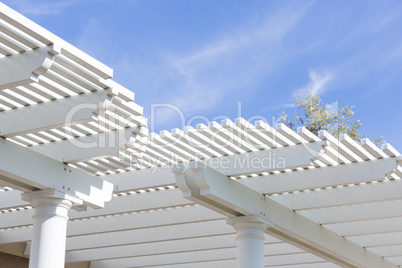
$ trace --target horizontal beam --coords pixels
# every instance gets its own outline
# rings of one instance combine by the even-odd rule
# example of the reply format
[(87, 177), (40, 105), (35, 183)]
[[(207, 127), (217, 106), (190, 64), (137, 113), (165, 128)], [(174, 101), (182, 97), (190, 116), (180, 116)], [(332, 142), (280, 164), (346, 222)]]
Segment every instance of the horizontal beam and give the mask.
[(171, 254), (192, 251), (208, 250), (212, 248), (215, 250), (223, 248), (235, 248), (236, 244), (236, 237), (235, 233), (230, 235), (222, 235), (211, 237), (190, 238), (183, 240), (175, 240), (145, 243), (141, 244), (137, 244), (117, 246), (105, 249), (106, 248), (96, 249), (88, 249), (70, 252), (66, 252), (66, 262), (95, 261), (99, 260), (124, 258), (139, 257), (148, 255)]
[(336, 224), (329, 224), (323, 225), (327, 228), (341, 234), (346, 237), (362, 236), (365, 235), (387, 233), (402, 232), (402, 228), (401, 221), (402, 217), (398, 217), (396, 218), (376, 219), (372, 220), (351, 222)]
[(30, 20), (25, 17), (19, 13), (13, 10), (2, 3), (0, 3), (0, 18), (12, 25), (29, 36), (45, 44), (45, 45), (49, 45), (54, 43), (59, 45), (62, 49), (62, 53), (75, 61), (81, 65), (95, 73), (105, 79), (113, 77), (113, 70), (80, 50), (68, 43), (42, 27)]
[[(73, 210), (69, 212), (69, 219), (73, 220), (104, 216), (117, 214), (137, 212), (141, 211), (162, 209), (172, 207), (190, 205), (194, 203), (181, 197), (181, 192), (177, 189), (168, 189), (168, 190), (140, 193), (121, 196), (116, 196), (110, 201), (106, 203), (104, 209), (91, 209), (89, 208), (85, 211), (75, 211)], [(4, 213), (0, 213), (0, 229), (7, 228), (11, 228), (19, 226), (24, 226), (32, 224), (33, 209), (29, 209), (27, 210), (22, 210)]]
[[(327, 229), (323, 228), (317, 223), (270, 199), (265, 197), (257, 192), (238, 182), (229, 178), (223, 174), (216, 171), (199, 163), (193, 163), (191, 166), (191, 172), (180, 173), (180, 170), (175, 170), (177, 177), (177, 181), (180, 189), (184, 191), (184, 195), (190, 198), (194, 201), (198, 199), (201, 204), (208, 203), (211, 208), (219, 204), (239, 213), (245, 215), (258, 215), (264, 218), (272, 224), (267, 228), (268, 233), (328, 260), (349, 267), (396, 267), (396, 265), (383, 260), (380, 256), (376, 255), (360, 246), (347, 240), (340, 235)], [(216, 207), (216, 211), (222, 213), (222, 207)], [(225, 215), (229, 215), (226, 211)]]
[(159, 167), (157, 168), (153, 168), (136, 170), (132, 170), (132, 171), (113, 174), (101, 177), (117, 186), (117, 192), (124, 192), (140, 190), (151, 188), (164, 187), (169, 186), (176, 185), (176, 181), (175, 176), (171, 171), (170, 167)]
[(207, 159), (204, 164), (220, 172), (229, 176), (238, 176), (252, 174), (258, 174), (275, 170), (281, 170), (312, 166), (312, 159), (321, 153), (326, 143), (325, 141), (318, 141), (320, 142), (306, 143), (283, 147), (250, 152)]
[(109, 201), (112, 197), (113, 185), (110, 183), (90, 175), (81, 170), (74, 169), (64, 164), (32, 151), (2, 138), (0, 138), (0, 171), (1, 179), (6, 179), (10, 183), (15, 184), (15, 188), (24, 192), (32, 190), (20, 185), (22, 184), (39, 189), (46, 189), (53, 188), (56, 190), (81, 199), (84, 203), (84, 205), (93, 206), (98, 208), (103, 207), (105, 202)]
[[(0, 194), (0, 210), (22, 207), (30, 205), (28, 202), (22, 200), (21, 197), (21, 193), (23, 192), (16, 190), (10, 190), (6, 191), (1, 191)], [(0, 181), (0, 185), (2, 183), (1, 179)], [(0, 214), (1, 218), (3, 214)]]
[[(136, 244), (153, 242), (174, 240), (179, 239), (179, 240), (198, 237), (203, 237), (236, 234), (235, 230), (230, 226), (226, 224), (225, 220), (221, 219), (222, 220), (216, 220), (200, 222), (192, 222), (181, 224), (148, 228), (137, 229), (118, 231), (110, 233), (106, 233), (68, 237), (66, 245), (66, 251), (72, 251), (86, 249), (105, 248), (124, 245)], [(266, 243), (279, 243), (280, 241), (270, 236)]]
[[(180, 267), (179, 264), (191, 264), (191, 267), (199, 267), (201, 266), (194, 266), (200, 263), (204, 265), (202, 267), (206, 267), (205, 263), (212, 261), (224, 261), (223, 263), (219, 263), (220, 266), (211, 266), (214, 267), (235, 267), (236, 252), (236, 248), (225, 248), (223, 249), (215, 249), (166, 254), (145, 256), (126, 258), (97, 261), (91, 262), (91, 268), (127, 267), (129, 267), (134, 263), (140, 267), (152, 267), (170, 265), (174, 267)], [(305, 264), (323, 263), (323, 260), (309, 253), (304, 253), (286, 254), (275, 256), (271, 256), (269, 251), (271, 247), (266, 247), (264, 250), (264, 266), (272, 267), (279, 266)], [(234, 263), (231, 262), (233, 259)]]
[(44, 74), (51, 66), (55, 56), (60, 52), (60, 48), (53, 46), (43, 47), (33, 50), (32, 50), (6, 57), (0, 58), (0, 73), (2, 74), (0, 78), (0, 90), (27, 85), (34, 82), (37, 82), (40, 75)]
[[(224, 260), (208, 261), (196, 263), (188, 263), (168, 265), (165, 265), (162, 267), (167, 268), (203, 268), (208, 267), (212, 268), (229, 267), (235, 267), (236, 265), (236, 259), (232, 259), (228, 260)], [(319, 262), (321, 261), (317, 262), (311, 263), (313, 262), (305, 263), (296, 263), (297, 267), (298, 268), (335, 268), (334, 264), (327, 262)], [(269, 268), (269, 261), (273, 258), (267, 255), (264, 259), (264, 265)], [(282, 264), (281, 268), (294, 268), (294, 264), (290, 264), (285, 266), (283, 265)], [(283, 256), (286, 257), (288, 256)]]
[(257, 177), (253, 177), (241, 180), (240, 182), (249, 187), (259, 192), (266, 194), (270, 194), (296, 191), (326, 187), (331, 187), (341, 185), (373, 181), (377, 181), (385, 178), (385, 174), (393, 170), (397, 165), (395, 158), (385, 158), (383, 159), (377, 159), (369, 161), (358, 162), (333, 166), (329, 166), (300, 170), (264, 175)]
[(341, 186), (333, 188), (328, 188), (311, 191), (290, 193), (291, 194), (274, 195), (270, 197), (274, 200), (296, 211), (301, 210), (315, 209), (319, 208), (330, 207), (377, 202), (381, 201), (402, 199), (401, 193), (402, 191), (402, 180), (395, 180), (389, 181), (385, 180), (380, 182), (375, 182), (364, 184)]
[(211, 251), (210, 249), (208, 252), (202, 251), (185, 252), (173, 254), (163, 255), (159, 255), (145, 256), (126, 258), (97, 261), (91, 262), (91, 268), (98, 268), (121, 267), (128, 267), (134, 263), (140, 267), (152, 267), (163, 265), (176, 265), (182, 263), (193, 263), (209, 261), (216, 260), (221, 260), (236, 259), (236, 250), (231, 248), (229, 249), (218, 249)]
[(42, 144), (30, 146), (30, 149), (41, 154), (61, 162), (68, 163), (76, 163), (76, 162), (93, 160), (105, 158), (113, 156), (118, 156), (120, 149), (124, 149), (127, 143), (135, 141), (137, 135), (138, 129), (137, 127), (128, 127), (130, 128), (118, 129), (116, 130), (79, 137)]
[(387, 257), (386, 259), (395, 263), (399, 263), (398, 264), (402, 263), (402, 256), (398, 256), (394, 257)]
[(398, 200), (394, 200), (379, 202), (365, 203), (364, 207), (360, 204), (351, 205), (347, 206), (341, 206), (308, 210), (301, 211), (300, 213), (308, 218), (313, 219), (321, 224), (327, 224), (348, 222), (357, 221), (395, 217), (402, 217), (402, 210), (394, 208), (402, 208), (402, 199)]
[(402, 238), (402, 232), (397, 232), (393, 233), (383, 233), (371, 234), (362, 236), (358, 236), (348, 237), (348, 239), (362, 245), (367, 248), (379, 246), (383, 246), (401, 244)]
[[(19, 109), (15, 109), (3, 111), (0, 116), (2, 124), (0, 126), (0, 136), (5, 137), (10, 137), (18, 135), (22, 135), (61, 127), (73, 124), (83, 123), (91, 121), (95, 110), (99, 109), (102, 104), (107, 100), (118, 94), (117, 92), (112, 89), (108, 89), (106, 90), (98, 91), (42, 103), (37, 105), (33, 105)], [(17, 124), (14, 122), (24, 122), (24, 124)]]
[(370, 250), (374, 252), (379, 255), (383, 256), (384, 258), (391, 257), (401, 257), (402, 259), (402, 245), (398, 244), (400, 245), (389, 245), (387, 246), (370, 248)]
[[(180, 240), (175, 240), (151, 242), (140, 244), (125, 245), (108, 248), (79, 250), (79, 251), (66, 252), (66, 262), (96, 261), (97, 260), (113, 259), (137, 257), (165, 254), (175, 254), (184, 252), (203, 251), (217, 250), (227, 248), (236, 249), (236, 234), (230, 234), (228, 235), (222, 235), (202, 237), (198, 237)], [(303, 251), (288, 244), (284, 243), (278, 244), (265, 244), (265, 252), (271, 256), (275, 256), (287, 254), (303, 253)]]
[[(96, 217), (80, 220), (72, 220), (68, 222), (67, 231), (67, 237), (96, 234), (115, 232), (116, 231), (129, 230), (162, 226), (166, 226), (178, 224), (216, 220), (222, 220), (223, 216), (215, 212), (198, 205), (189, 205), (182, 207), (178, 207), (167, 209), (163, 209), (129, 213), (118, 214), (102, 217)], [(32, 226), (3, 230), (0, 234), (0, 244), (14, 243), (19, 242), (27, 242), (31, 240), (32, 236)]]
[[(324, 143), (318, 142), (316, 143), (308, 144), (308, 151), (304, 145), (297, 145), (278, 148), (270, 150), (264, 150), (256, 152), (252, 152), (245, 154), (218, 157), (206, 160), (206, 165), (217, 168), (221, 172), (228, 175), (233, 176), (240, 172), (242, 174), (247, 173), (247, 169), (251, 173), (257, 173), (272, 170), (279, 170), (296, 166), (310, 166), (312, 157), (313, 159), (315, 155), (310, 153), (310, 149), (318, 153), (321, 149)], [(118, 186), (118, 191), (125, 191), (163, 186), (176, 185), (175, 175), (170, 172), (170, 166), (162, 166), (162, 167), (139, 170), (135, 170), (128, 172), (108, 175), (105, 179)], [(258, 162), (262, 165), (257, 166)], [(135, 180), (131, 179), (135, 177)]]

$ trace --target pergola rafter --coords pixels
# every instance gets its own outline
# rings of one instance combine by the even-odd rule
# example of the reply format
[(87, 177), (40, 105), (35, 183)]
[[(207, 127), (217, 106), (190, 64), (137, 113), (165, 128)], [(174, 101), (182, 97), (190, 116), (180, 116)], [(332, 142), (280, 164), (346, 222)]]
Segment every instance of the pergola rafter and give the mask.
[[(149, 134), (142, 107), (134, 102), (134, 93), (113, 81), (111, 69), (4, 5), (0, 3), (0, 147), (0, 250), (22, 256), (30, 257), (30, 267), (52, 268), (64, 265), (64, 252), (67, 264), (74, 263), (75, 267), (234, 267), (237, 263), (239, 267), (397, 267), (402, 264), (402, 214), (398, 211), (402, 201), (402, 159), (399, 152), (388, 143), (379, 148), (366, 138), (359, 144), (346, 135), (336, 138), (324, 130), (315, 135), (302, 126), (295, 131), (283, 124), (272, 126), (262, 121), (251, 123), (242, 118), (176, 129)], [(37, 243), (44, 243), (45, 255)]]

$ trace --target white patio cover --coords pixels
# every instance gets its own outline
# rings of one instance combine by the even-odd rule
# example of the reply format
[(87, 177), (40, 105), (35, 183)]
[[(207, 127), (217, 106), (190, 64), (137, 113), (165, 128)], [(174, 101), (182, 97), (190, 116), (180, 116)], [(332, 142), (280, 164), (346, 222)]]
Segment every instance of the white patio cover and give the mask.
[(33, 209), (29, 198), (21, 198), (21, 192), (24, 196), (50, 190), (54, 196), (68, 196), (73, 205), (68, 221), (65, 262), (72, 267), (236, 267), (236, 230), (231, 225), (236, 218), (247, 219), (264, 224), (263, 262), (265, 267), (399, 267), (402, 263), (402, 159), (400, 153), (387, 143), (380, 149), (367, 139), (358, 144), (345, 134), (336, 139), (324, 130), (317, 136), (302, 127), (295, 132), (282, 123), (273, 127), (262, 121), (251, 124), (244, 119), (228, 120), (157, 133), (148, 133), (147, 120), (143, 115), (143, 108), (134, 102), (134, 93), (113, 81), (111, 69), (4, 5), (0, 4), (0, 251), (29, 257), (33, 232)]

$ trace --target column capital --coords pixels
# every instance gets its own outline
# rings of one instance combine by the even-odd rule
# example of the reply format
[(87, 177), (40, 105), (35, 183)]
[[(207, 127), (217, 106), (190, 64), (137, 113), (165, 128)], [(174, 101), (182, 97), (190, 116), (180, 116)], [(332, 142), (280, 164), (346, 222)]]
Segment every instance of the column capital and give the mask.
[(268, 226), (273, 224), (257, 215), (252, 215), (250, 216), (243, 216), (228, 218), (226, 220), (228, 224), (233, 226), (236, 230), (237, 234), (236, 238), (237, 242), (237, 267), (240, 268), (264, 268), (264, 239), (265, 237), (264, 232)]
[(42, 199), (49, 198), (60, 199), (70, 201), (74, 207), (75, 206), (82, 205), (83, 201), (80, 199), (76, 197), (67, 194), (52, 188), (53, 189), (49, 189), (36, 191), (21, 194), (21, 199), (30, 203), (34, 205)]
[(34, 209), (33, 220), (33, 235), (31, 244), (29, 268), (60, 268), (64, 267), (66, 236), (69, 209), (74, 205), (78, 205), (82, 204), (82, 200), (54, 189), (46, 189), (22, 194), (22, 198), (23, 200), (31, 203)]
[(231, 225), (237, 230), (248, 228), (259, 229), (265, 231), (266, 227), (274, 225), (271, 222), (257, 215), (254, 215), (250, 216), (243, 216), (227, 218), (226, 220), (227, 224)]

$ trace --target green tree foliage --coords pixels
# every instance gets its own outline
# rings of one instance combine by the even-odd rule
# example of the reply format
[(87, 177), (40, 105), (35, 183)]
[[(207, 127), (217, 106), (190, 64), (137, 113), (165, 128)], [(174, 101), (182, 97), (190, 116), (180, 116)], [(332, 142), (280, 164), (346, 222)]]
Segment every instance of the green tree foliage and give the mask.
[[(303, 112), (300, 115), (297, 111), (291, 119), (284, 111), (281, 115), (281, 121), (291, 128), (295, 130), (300, 126), (303, 126), (316, 135), (318, 135), (319, 130), (327, 130), (329, 133), (338, 138), (342, 134), (346, 134), (356, 141), (360, 143), (361, 139), (365, 138), (365, 135), (359, 132), (359, 130), (362, 124), (359, 120), (354, 117), (353, 106), (337, 107), (331, 107), (331, 105), (323, 102), (320, 97), (311, 92), (304, 98), (299, 95), (294, 96), (295, 100), (295, 106)], [(385, 141), (381, 136), (372, 141), (378, 146)]]

